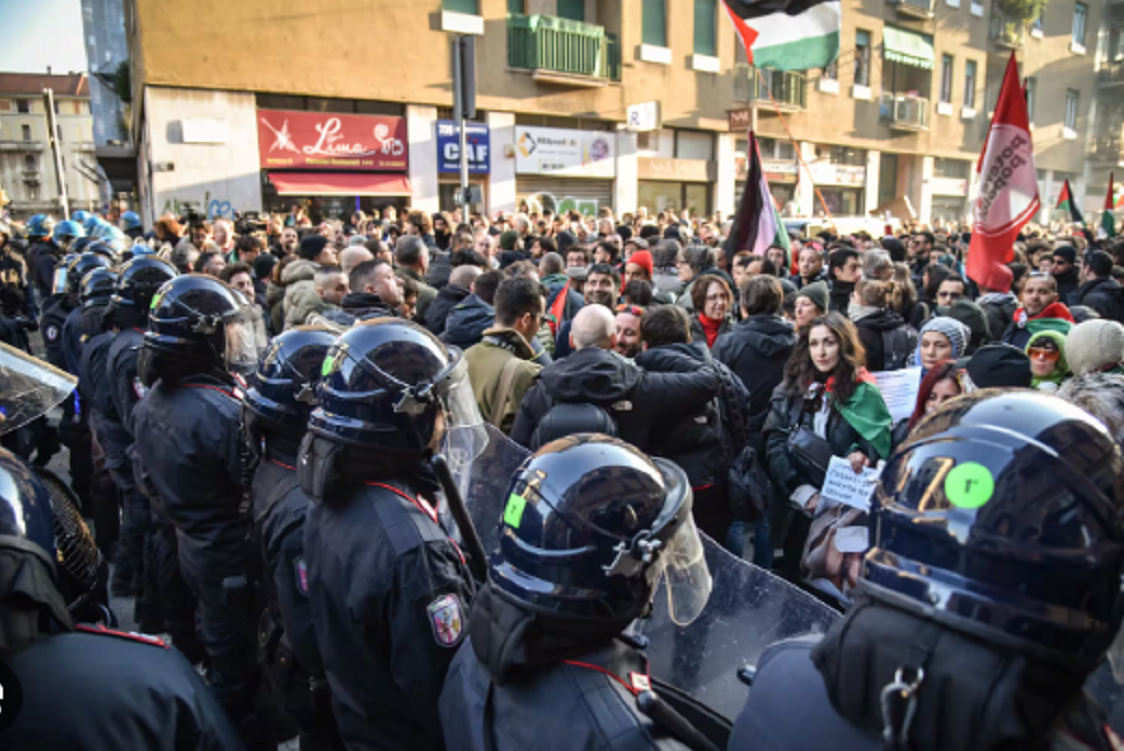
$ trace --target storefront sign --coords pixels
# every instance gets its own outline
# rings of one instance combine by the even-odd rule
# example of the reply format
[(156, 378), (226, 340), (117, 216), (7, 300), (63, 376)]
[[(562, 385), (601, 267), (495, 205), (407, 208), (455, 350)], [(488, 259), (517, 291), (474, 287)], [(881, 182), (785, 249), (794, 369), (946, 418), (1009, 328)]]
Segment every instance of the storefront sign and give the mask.
[(730, 132), (744, 132), (749, 130), (752, 125), (752, 108), (745, 108), (747, 109), (728, 111), (728, 126)]
[(818, 185), (863, 186), (865, 182), (865, 166), (841, 165), (820, 161), (813, 162), (810, 166), (813, 182)]
[(616, 133), (515, 126), (516, 173), (581, 177), (613, 178), (615, 174)]
[[(490, 170), (490, 144), (489, 129), (486, 124), (467, 123), (466, 140), (469, 173), (474, 174), (488, 174)], [(460, 160), (459, 126), (453, 121), (441, 120), (436, 123), (439, 166), (439, 172), (460, 172)]]
[(639, 157), (638, 162), (638, 178), (644, 180), (669, 180), (695, 182), (709, 182), (713, 180), (714, 165), (712, 161), (701, 159), (679, 159)]
[(258, 110), (258, 137), (261, 168), (269, 169), (408, 171), (407, 129), (405, 117), (374, 116), (292, 111)]
[(656, 130), (660, 127), (660, 102), (653, 101), (629, 106), (627, 110), (627, 130), (634, 132), (644, 132)]
[(956, 196), (967, 196), (968, 192), (968, 180), (964, 179), (946, 178), (931, 178), (931, 185), (933, 195)]
[[(762, 159), (762, 165), (766, 178), (770, 183), (777, 182), (793, 183), (797, 181), (798, 173), (798, 166), (795, 161), (768, 159)], [(747, 179), (748, 167), (747, 155), (741, 151), (735, 152), (736, 181), (743, 181)]]

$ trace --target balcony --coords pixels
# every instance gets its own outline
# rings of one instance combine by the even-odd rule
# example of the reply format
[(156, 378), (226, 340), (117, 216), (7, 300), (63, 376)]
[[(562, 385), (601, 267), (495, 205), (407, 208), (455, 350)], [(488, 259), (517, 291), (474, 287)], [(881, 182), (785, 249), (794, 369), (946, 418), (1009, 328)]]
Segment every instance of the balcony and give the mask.
[(1124, 83), (1124, 60), (1118, 60), (1110, 62), (1103, 62), (1101, 67), (1097, 74), (1097, 81), (1100, 86), (1115, 86)]
[(38, 184), (41, 180), (40, 172), (38, 169), (30, 170), (24, 169), (26, 170), (22, 170), (22, 179), (28, 183)]
[(880, 101), (880, 115), (883, 120), (889, 121), (890, 128), (894, 130), (911, 131), (928, 131), (930, 102), (928, 98), (912, 95), (883, 92)]
[(899, 15), (923, 19), (931, 19), (934, 15), (932, 0), (888, 0), (896, 6), (896, 10)]
[(1025, 22), (1006, 20), (994, 10), (991, 20), (990, 37), (998, 47), (1015, 50), (1022, 48), (1025, 44), (1026, 28)]
[(1119, 133), (1104, 135), (1091, 139), (1090, 146), (1089, 160), (1102, 165), (1118, 165), (1124, 163), (1124, 152), (1121, 148), (1124, 144)]
[(37, 141), (9, 140), (0, 140), (0, 152), (21, 152), (25, 153), (32, 152), (42, 152), (44, 148), (44, 143)]
[(563, 85), (585, 87), (601, 87), (620, 80), (621, 56), (618, 38), (606, 32), (603, 27), (550, 16), (509, 14), (507, 22), (508, 42), (508, 66), (514, 69), (529, 70), (535, 80)]
[(762, 102), (762, 106), (770, 108), (775, 104), (777, 109), (783, 112), (795, 112), (805, 109), (807, 105), (807, 78), (803, 73), (788, 71), (778, 71), (762, 68), (759, 76), (756, 67), (744, 64), (735, 65), (735, 89), (734, 98), (739, 101)]

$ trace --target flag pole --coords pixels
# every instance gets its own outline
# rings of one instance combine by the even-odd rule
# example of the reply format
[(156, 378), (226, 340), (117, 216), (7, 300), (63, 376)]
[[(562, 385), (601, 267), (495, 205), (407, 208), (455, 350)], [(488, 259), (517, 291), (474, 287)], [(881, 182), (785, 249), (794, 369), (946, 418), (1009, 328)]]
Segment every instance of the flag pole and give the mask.
[[(815, 194), (818, 198), (829, 223), (836, 232), (838, 231), (830, 211), (819, 189), (814, 182), (810, 168), (803, 157), (800, 148), (787, 124), (787, 122), (774, 99), (768, 86), (759, 68), (754, 66), (755, 73), (766, 92), (773, 107), (780, 120), (785, 131), (794, 147), (798, 160), (806, 172), (811, 183)], [(755, 102), (751, 115), (755, 134), (756, 128), (757, 108)]]

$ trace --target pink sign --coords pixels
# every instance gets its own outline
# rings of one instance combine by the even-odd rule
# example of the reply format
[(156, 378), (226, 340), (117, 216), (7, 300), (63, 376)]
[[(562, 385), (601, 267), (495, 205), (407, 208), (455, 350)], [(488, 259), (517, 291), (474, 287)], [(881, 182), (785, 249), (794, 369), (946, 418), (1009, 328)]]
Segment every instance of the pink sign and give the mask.
[(378, 116), (292, 111), (259, 110), (257, 114), (260, 161), (262, 168), (267, 169), (406, 171), (408, 166), (406, 118), (391, 116)]

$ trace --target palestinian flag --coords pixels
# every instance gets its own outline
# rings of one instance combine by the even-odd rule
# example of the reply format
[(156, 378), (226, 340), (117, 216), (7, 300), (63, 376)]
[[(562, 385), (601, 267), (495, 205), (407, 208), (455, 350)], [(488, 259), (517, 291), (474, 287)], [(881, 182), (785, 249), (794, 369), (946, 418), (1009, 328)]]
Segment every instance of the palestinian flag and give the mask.
[(1056, 208), (1067, 211), (1072, 222), (1077, 223), (1084, 224), (1084, 219), (1082, 215), (1071, 190), (1067, 179), (1066, 178), (1061, 191)]
[(1104, 205), (1104, 209), (1101, 218), (1101, 226), (1109, 239), (1116, 235), (1115, 226), (1115, 220), (1113, 215), (1114, 205), (1114, 185), (1113, 174), (1110, 172), (1110, 180)]
[(785, 71), (828, 67), (839, 55), (842, 13), (840, 0), (723, 0), (734, 26), (744, 45), (749, 63), (759, 67)]
[(764, 256), (768, 248), (775, 245), (783, 247), (788, 254), (791, 246), (787, 231), (780, 219), (762, 165), (754, 132), (750, 130), (747, 151), (747, 177), (742, 197), (726, 247), (726, 257), (731, 260), (738, 251), (749, 250), (756, 255)]

